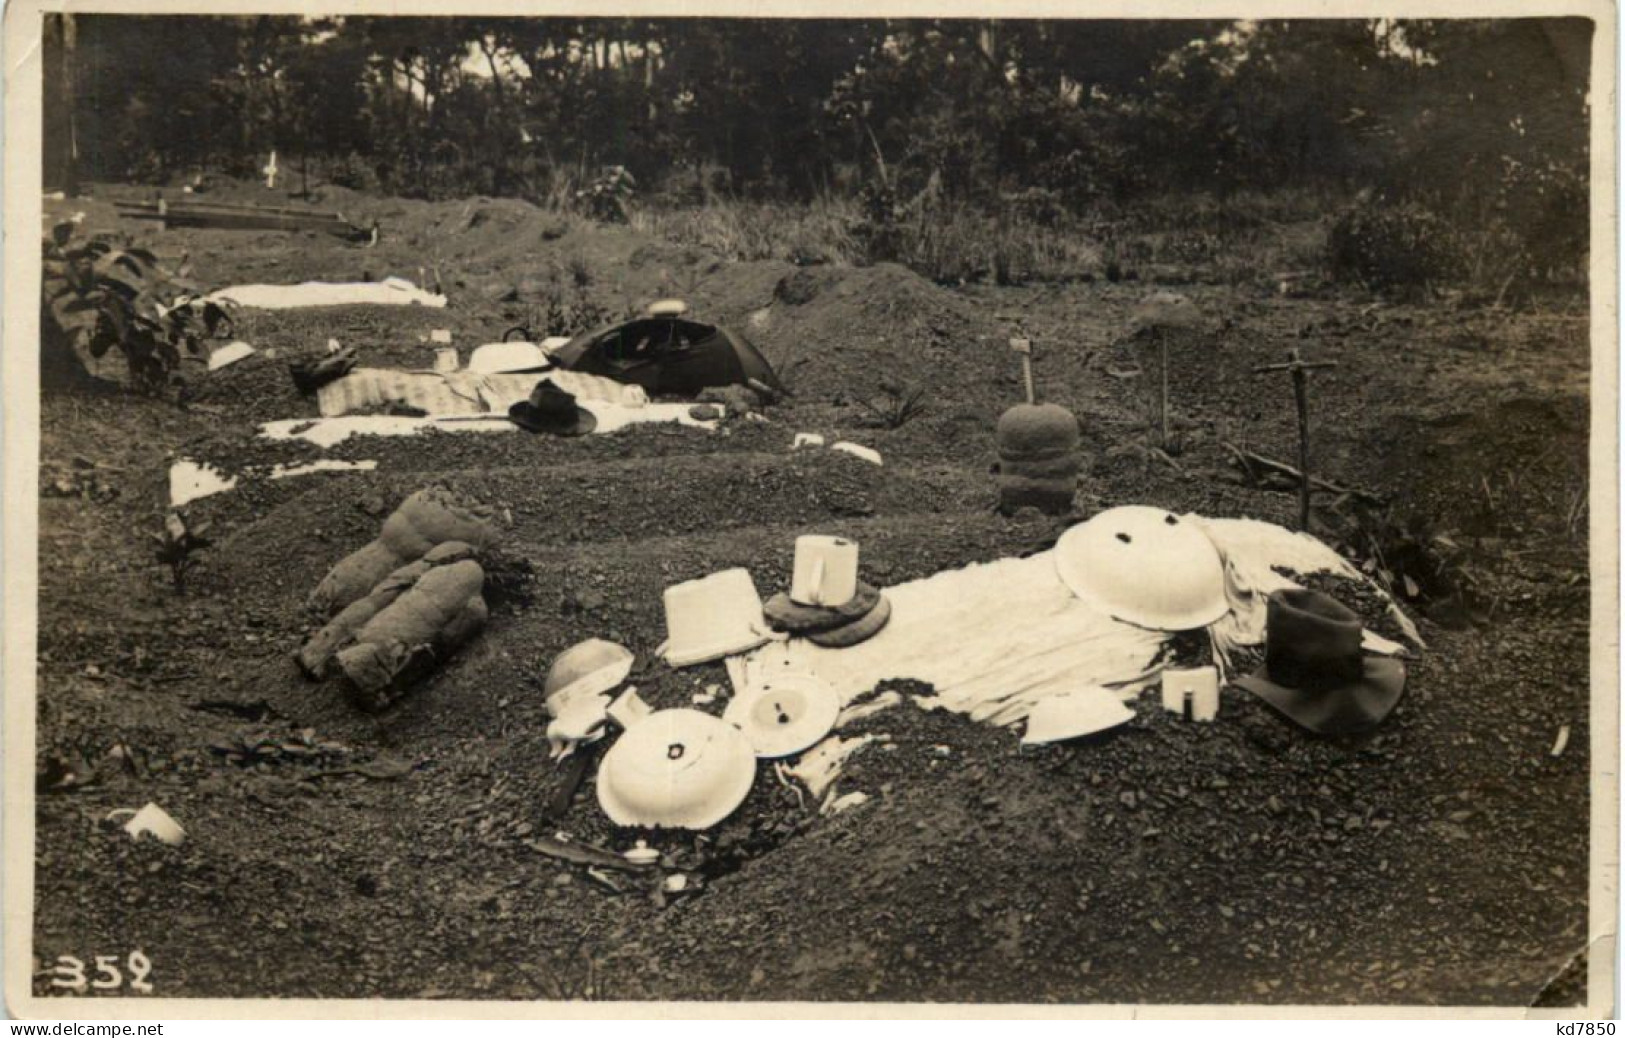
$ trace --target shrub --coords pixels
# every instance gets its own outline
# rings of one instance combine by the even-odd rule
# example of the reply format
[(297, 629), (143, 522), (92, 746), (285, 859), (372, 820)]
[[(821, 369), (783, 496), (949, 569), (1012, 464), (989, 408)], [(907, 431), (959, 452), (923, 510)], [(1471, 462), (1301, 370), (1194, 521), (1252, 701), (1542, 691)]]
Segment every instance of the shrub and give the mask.
[(1431, 209), (1415, 203), (1393, 203), (1365, 198), (1341, 214), (1332, 224), (1327, 245), (1329, 267), (1333, 278), (1357, 282), (1373, 290), (1418, 294), (1460, 279), (1466, 272), (1463, 246), (1454, 227)]
[(576, 192), (575, 200), (585, 213), (594, 219), (608, 223), (630, 223), (630, 203), (636, 191), (636, 180), (624, 166), (606, 166), (591, 183)]

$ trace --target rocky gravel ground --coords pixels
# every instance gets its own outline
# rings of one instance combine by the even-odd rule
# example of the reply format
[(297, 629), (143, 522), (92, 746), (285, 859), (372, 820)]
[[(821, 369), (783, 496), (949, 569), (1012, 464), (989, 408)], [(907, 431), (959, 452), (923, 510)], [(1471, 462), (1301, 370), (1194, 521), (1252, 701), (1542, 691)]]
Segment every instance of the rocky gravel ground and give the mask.
[[(243, 314), (236, 330), (262, 353), (202, 380), (184, 408), (82, 383), (48, 384), (42, 393), (35, 993), (50, 996), (57, 956), (146, 954), (159, 996), (1126, 1002), (1371, 1003), (1516, 1006), (1584, 999), (1589, 813), (1588, 349), (1583, 318), (1383, 304), (1348, 292), (1287, 296), (1270, 287), (1183, 283), (1207, 324), (1170, 345), (1177, 443), (1166, 461), (1150, 453), (1147, 352), (1127, 324), (1144, 283), (938, 287), (894, 265), (858, 269), (724, 262), (700, 249), (582, 225), (514, 202), (420, 203), (336, 195), (327, 202), (384, 223), (385, 241), (368, 251), (316, 236), (130, 228), (172, 261), (185, 254), (209, 284), (396, 275), (441, 282), (450, 306)], [(914, 706), (913, 696), (853, 727), (877, 738), (851, 759), (838, 788), (869, 794), (864, 804), (827, 816), (764, 767), (743, 809), (706, 835), (656, 835), (661, 865), (641, 873), (561, 859), (556, 838), (622, 851), (634, 840), (598, 813), (589, 768), (569, 800), (569, 766), (548, 759), (541, 685), (552, 657), (586, 636), (618, 639), (640, 655), (631, 680), (656, 705), (684, 705), (727, 681), (721, 664), (675, 672), (650, 661), (664, 634), (661, 588), (729, 566), (746, 566), (764, 595), (787, 585), (795, 535), (816, 530), (858, 539), (866, 579), (882, 585), (1049, 546), (1069, 522), (1127, 502), (1291, 523), (1296, 497), (1242, 482), (1225, 443), (1285, 460), (1296, 456), (1288, 383), (1252, 373), (1294, 347), (1341, 366), (1313, 378), (1316, 459), (1327, 478), (1378, 493), (1430, 538), (1446, 537), (1459, 602), (1419, 591), (1406, 600), (1428, 643), (1391, 720), (1365, 739), (1311, 739), (1235, 688), (1214, 725), (1189, 725), (1144, 704), (1131, 724), (1091, 740), (1024, 750), (1014, 733)], [(315, 415), (288, 380), (285, 363), (337, 337), (373, 365), (424, 365), (430, 329), (450, 327), (459, 346), (491, 341), (558, 291), (613, 309), (672, 293), (749, 336), (786, 375), (797, 395), (719, 433), (654, 425), (572, 440), (509, 434), (354, 439), (328, 450), (256, 438), (258, 422)], [(331, 563), (367, 541), (401, 498), (437, 482), (493, 507), (522, 580), (478, 639), (387, 714), (359, 715), (332, 687), (303, 681), (290, 657), (313, 623), (303, 600)], [(1086, 466), (1074, 517), (995, 513), (993, 423), (1022, 391), (1006, 340), (1019, 329), (1035, 339), (1039, 392), (1081, 416)], [(213, 538), (182, 595), (152, 558), (172, 461), (186, 456), (236, 471), (321, 457), (377, 460), (376, 471), (258, 479), (187, 507)], [(132, 842), (104, 816), (153, 800), (188, 829), (180, 847)], [(927, 412), (899, 429), (881, 428), (861, 406), (885, 380), (926, 387)], [(885, 465), (790, 444), (799, 431), (878, 449)], [(77, 207), (92, 230), (116, 224), (104, 197)], [(1327, 537), (1358, 548), (1344, 521), (1324, 516)]]

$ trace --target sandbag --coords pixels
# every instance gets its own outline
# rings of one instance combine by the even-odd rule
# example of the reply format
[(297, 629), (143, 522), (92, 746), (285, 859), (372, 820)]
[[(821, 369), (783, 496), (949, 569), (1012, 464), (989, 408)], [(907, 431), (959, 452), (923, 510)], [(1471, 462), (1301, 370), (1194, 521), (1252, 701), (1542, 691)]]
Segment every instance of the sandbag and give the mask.
[(497, 542), (499, 532), (480, 511), (460, 503), (449, 490), (433, 486), (412, 494), (386, 519), (379, 537), (334, 565), (309, 598), (313, 607), (330, 616), (369, 594), (379, 582), (400, 566), (415, 561), (442, 544), (453, 543), (462, 546), (454, 550), (466, 557)]
[(422, 560), (397, 569), (380, 582), (371, 593), (345, 607), (303, 645), (295, 657), (302, 671), (308, 678), (317, 679), (323, 676), (328, 662), (339, 648), (351, 640), (357, 631), (410, 587), (432, 567), (428, 561)]
[(1064, 456), (1046, 460), (1001, 460), (998, 464), (997, 472), (1002, 475), (1014, 476), (1040, 480), (1076, 477), (1081, 469), (1081, 460), (1076, 452)]
[(324, 577), (310, 596), (311, 605), (326, 615), (336, 613), (369, 594), (378, 583), (392, 572), (411, 560), (398, 555), (380, 541), (374, 540), (341, 560)]
[(459, 613), (469, 599), (481, 593), (484, 579), (483, 568), (475, 561), (465, 560), (443, 566), (433, 567), (407, 591), (356, 631), (356, 641), (363, 643), (397, 643), (412, 645), (427, 643)]
[(355, 642), (334, 654), (333, 662), (347, 680), (347, 694), (358, 707), (371, 712), (386, 708), (405, 689), (418, 681), (450, 653), (480, 632), (489, 615), (482, 593), (484, 572), (474, 560), (463, 560), (430, 568), (392, 602), (367, 620), (355, 633)]
[(368, 712), (377, 712), (386, 708), (406, 690), (424, 677), (446, 657), (477, 634), (488, 618), (488, 609), (482, 597), (469, 599), (431, 642), (419, 645), (364, 643), (353, 645), (337, 654), (335, 661), (346, 678), (346, 695), (355, 706)]
[(1069, 410), (1054, 404), (1019, 404), (1007, 410), (999, 419), (996, 435), (1000, 457), (1005, 460), (1039, 460), (1063, 456), (1077, 450), (1081, 437), (1078, 421)]
[(1005, 514), (1011, 514), (1023, 507), (1032, 507), (1048, 515), (1064, 515), (1072, 509), (1077, 483), (1076, 477), (1037, 479), (1014, 475), (1002, 475), (998, 477), (999, 495), (999, 510)]
[(487, 547), (496, 542), (498, 532), (485, 516), (463, 504), (448, 489), (432, 487), (410, 495), (385, 521), (379, 539), (392, 551), (408, 561), (419, 558), (435, 546), (448, 541), (465, 542), (477, 548)]
[(422, 560), (432, 565), (443, 565), (469, 559), (477, 559), (480, 551), (473, 545), (459, 540), (450, 540), (436, 545), (423, 555)]

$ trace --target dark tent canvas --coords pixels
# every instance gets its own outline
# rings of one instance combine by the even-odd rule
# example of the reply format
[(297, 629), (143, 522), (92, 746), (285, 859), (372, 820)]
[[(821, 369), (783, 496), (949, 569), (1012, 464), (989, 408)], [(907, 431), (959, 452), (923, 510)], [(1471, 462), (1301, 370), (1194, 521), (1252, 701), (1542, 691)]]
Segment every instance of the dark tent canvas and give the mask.
[(705, 388), (747, 383), (753, 379), (780, 393), (786, 389), (762, 354), (735, 332), (716, 326), (665, 316), (647, 316), (581, 334), (552, 353), (552, 360), (558, 368), (598, 375), (641, 386), (651, 395), (693, 396)]

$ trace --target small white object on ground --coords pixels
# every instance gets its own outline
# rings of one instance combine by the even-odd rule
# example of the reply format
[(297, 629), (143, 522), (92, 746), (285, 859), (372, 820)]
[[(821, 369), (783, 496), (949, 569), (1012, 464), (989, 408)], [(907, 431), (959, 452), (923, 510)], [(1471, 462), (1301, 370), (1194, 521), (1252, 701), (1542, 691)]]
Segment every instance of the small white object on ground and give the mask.
[(660, 853), (647, 845), (646, 841), (638, 840), (635, 846), (622, 854), (633, 865), (654, 865), (660, 860)]
[(186, 459), (181, 459), (172, 465), (169, 472), (169, 493), (171, 506), (177, 508), (196, 500), (235, 488), (238, 481), (237, 476), (227, 476), (214, 467)]
[(545, 734), (550, 746), (550, 755), (556, 759), (566, 755), (578, 745), (593, 742), (604, 736), (610, 702), (608, 694), (599, 693), (572, 699), (548, 725)]
[(1125, 723), (1133, 718), (1134, 712), (1109, 690), (1095, 686), (1045, 698), (1037, 703), (1028, 716), (1026, 729), (1021, 740), (1023, 745), (1047, 744), (1098, 733)]
[(310, 474), (318, 472), (353, 471), (373, 471), (379, 466), (377, 460), (361, 460), (351, 461), (331, 459), (318, 459), (310, 462), (294, 465), (278, 465), (273, 467), (270, 473), (270, 479), (279, 479)]
[(457, 372), (461, 366), (459, 351), (454, 347), (440, 347), (435, 352), (433, 366), (435, 372), (443, 374), (451, 374)]
[(849, 739), (844, 739), (837, 735), (829, 736), (804, 754), (793, 768), (785, 769), (787, 774), (803, 783), (815, 799), (821, 799), (838, 776), (846, 760), (854, 754), (879, 738), (876, 734), (866, 734)]
[(452, 334), (450, 329), (433, 329), (430, 333), (430, 343), (448, 345), (452, 343)]
[(870, 798), (868, 794), (861, 791), (853, 791), (837, 797), (832, 790), (830, 796), (826, 798), (819, 812), (824, 815), (835, 815), (868, 802)]
[(808, 446), (822, 447), (826, 444), (825, 437), (819, 434), (811, 433), (798, 433), (793, 437), (792, 450)]
[(724, 661), (727, 674), (733, 694), (738, 695), (748, 687), (749, 681), (746, 666), (746, 657), (736, 655), (727, 657)]
[(878, 466), (883, 465), (882, 457), (877, 450), (846, 441), (840, 441), (832, 445), (830, 449), (849, 454)]
[(133, 809), (116, 809), (106, 816), (109, 821), (124, 814), (130, 816), (123, 827), (133, 840), (139, 840), (148, 834), (166, 845), (180, 845), (186, 838), (187, 834), (183, 827), (155, 803), (150, 802), (138, 811)]
[(1565, 750), (1570, 737), (1570, 726), (1566, 724), (1560, 727), (1555, 741), (1551, 751), (1551, 756), (1555, 758), (1561, 756)]
[(207, 366), (210, 371), (217, 370), (244, 359), (254, 354), (256, 350), (248, 343), (238, 340), (227, 344), (211, 352), (209, 356)]
[(1219, 675), (1216, 667), (1205, 666), (1186, 669), (1167, 669), (1163, 671), (1161, 687), (1161, 703), (1165, 710), (1184, 716), (1187, 698), (1190, 704), (1190, 720), (1211, 723), (1217, 716), (1219, 705)]
[(630, 729), (653, 713), (653, 709), (641, 698), (636, 687), (629, 687), (607, 705), (606, 714), (624, 729)]

